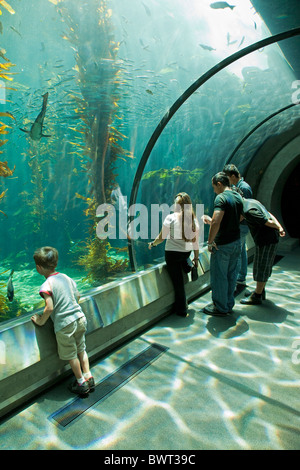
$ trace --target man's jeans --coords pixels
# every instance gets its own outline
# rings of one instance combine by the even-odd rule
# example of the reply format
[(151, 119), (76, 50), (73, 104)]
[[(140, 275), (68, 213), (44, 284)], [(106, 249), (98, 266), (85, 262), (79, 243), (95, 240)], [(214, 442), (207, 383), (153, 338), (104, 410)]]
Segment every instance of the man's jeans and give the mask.
[(246, 282), (247, 271), (248, 261), (246, 245), (246, 237), (249, 232), (249, 227), (246, 225), (241, 224), (240, 226), (241, 246), (242, 246), (241, 257), (240, 270), (238, 275), (237, 282), (241, 284), (245, 284)]
[(234, 293), (238, 274), (240, 269), (241, 240), (239, 239), (231, 243), (224, 245), (217, 245), (218, 250), (214, 249), (211, 254), (210, 263), (210, 275), (212, 294), (212, 300), (219, 311), (223, 313), (226, 313), (231, 311), (234, 305)]

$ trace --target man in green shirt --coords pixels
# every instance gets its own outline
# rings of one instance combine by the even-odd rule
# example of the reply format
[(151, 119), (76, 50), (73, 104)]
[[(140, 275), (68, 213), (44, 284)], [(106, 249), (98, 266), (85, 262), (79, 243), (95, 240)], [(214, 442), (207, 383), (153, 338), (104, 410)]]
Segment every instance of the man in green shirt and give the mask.
[(223, 172), (218, 172), (212, 179), (212, 184), (214, 191), (217, 195), (214, 202), (214, 210), (212, 218), (205, 216), (203, 218), (204, 223), (210, 224), (208, 240), (208, 249), (211, 254), (210, 265), (210, 275), (213, 303), (205, 307), (203, 311), (207, 314), (217, 316), (223, 316), (232, 311), (235, 302), (234, 295), (237, 277), (239, 272), (241, 248), (240, 235), (240, 221), (243, 208), (243, 199), (238, 193), (230, 188), (230, 182), (228, 176)]
[[(246, 283), (248, 260), (247, 253), (246, 238), (249, 232), (249, 229), (246, 220), (242, 220), (240, 224), (241, 243), (242, 247), (241, 256), (240, 271), (237, 280), (237, 284), (235, 294), (236, 295), (243, 291), (246, 287)], [(233, 164), (228, 164), (224, 166), (223, 170), (229, 178), (231, 186), (237, 188), (245, 199), (252, 198), (253, 196), (252, 190), (249, 184), (244, 180), (239, 171), (237, 167)]]

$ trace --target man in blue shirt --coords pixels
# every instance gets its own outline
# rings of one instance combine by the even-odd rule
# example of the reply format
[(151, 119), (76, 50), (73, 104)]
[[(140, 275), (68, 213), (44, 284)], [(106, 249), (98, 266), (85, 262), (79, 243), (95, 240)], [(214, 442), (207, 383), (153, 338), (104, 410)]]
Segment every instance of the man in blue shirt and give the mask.
[[(242, 246), (240, 271), (237, 280), (237, 284), (235, 294), (237, 295), (245, 289), (246, 285), (247, 267), (248, 263), (246, 243), (246, 238), (249, 231), (247, 221), (243, 220), (240, 225), (241, 242), (241, 246)], [(245, 182), (238, 169), (234, 164), (228, 164), (224, 166), (223, 171), (229, 178), (231, 186), (237, 188), (242, 194), (245, 199), (253, 198), (252, 190), (249, 184)]]

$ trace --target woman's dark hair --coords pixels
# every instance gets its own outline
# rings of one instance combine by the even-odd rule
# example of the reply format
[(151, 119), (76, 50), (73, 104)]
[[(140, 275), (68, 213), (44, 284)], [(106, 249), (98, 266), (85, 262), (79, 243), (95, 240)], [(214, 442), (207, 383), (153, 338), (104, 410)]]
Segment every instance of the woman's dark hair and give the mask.
[(214, 175), (212, 179), (212, 183), (215, 185), (220, 182), (223, 186), (231, 187), (230, 186), (230, 182), (229, 178), (225, 172), (220, 172), (215, 175)]

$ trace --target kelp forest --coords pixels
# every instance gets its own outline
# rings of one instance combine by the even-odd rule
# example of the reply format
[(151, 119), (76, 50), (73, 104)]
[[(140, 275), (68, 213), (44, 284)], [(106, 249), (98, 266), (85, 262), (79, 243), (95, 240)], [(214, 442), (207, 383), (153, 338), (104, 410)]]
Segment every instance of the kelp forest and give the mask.
[[(6, 90), (14, 89), (8, 85), (13, 79), (11, 69), (15, 66), (6, 55), (5, 49), (0, 49), (0, 76), (1, 80), (0, 85), (0, 99), (2, 106), (5, 101)], [(1, 136), (0, 147), (1, 160), (4, 153), (4, 147), (8, 140), (6, 137), (9, 133), (9, 129), (11, 128), (7, 122), (2, 122), (2, 119), (6, 121), (16, 118), (10, 113), (1, 111), (0, 114), (1, 119), (0, 124), (0, 132)], [(9, 168), (7, 161), (0, 161), (0, 189), (2, 186), (2, 179), (13, 176), (15, 168)], [(9, 312), (9, 308), (6, 297), (0, 293), (0, 313), (1, 311), (0, 319), (10, 317)], [(3, 8), (11, 14), (15, 13), (9, 4), (5, 2), (1, 2)], [(0, 191), (0, 205), (4, 197), (6, 197), (7, 190)], [(1, 216), (7, 216), (1, 209), (0, 212)], [(3, 287), (4, 282), (0, 281), (0, 286)], [(1, 15), (3, 14), (2, 8), (0, 9)], [(3, 274), (9, 270), (2, 273)]]
[[(163, 214), (160, 208), (156, 225), (151, 220), (152, 205), (171, 207), (178, 192), (185, 191), (191, 196), (194, 206), (202, 204), (208, 214), (212, 212), (214, 197), (210, 179), (233, 156), (242, 174), (249, 167), (251, 159), (266, 137), (265, 126), (270, 126), (270, 136), (290, 129), (297, 120), (299, 106), (290, 106), (295, 75), (277, 42), (243, 56), (242, 50), (268, 37), (271, 33), (249, 0), (239, 0), (232, 10), (226, 2), (167, 0), (12, 0), (0, 1), (0, 322), (23, 315), (43, 306), (38, 290), (44, 280), (36, 270), (32, 253), (41, 246), (55, 246), (59, 253), (57, 270), (73, 278), (81, 295), (90, 295), (92, 289), (132, 274), (132, 249), (136, 260), (136, 270), (141, 271), (164, 262), (164, 243), (149, 251), (148, 244), (160, 231)], [(114, 216), (103, 230), (115, 232), (115, 236), (99, 236), (98, 228), (103, 226), (107, 214), (99, 209), (109, 203), (114, 209)], [(135, 215), (128, 211), (132, 193), (136, 196)], [(147, 216), (146, 231), (140, 236), (144, 210)], [(226, 67), (218, 68), (229, 57), (239, 57)], [(276, 90), (271, 100), (265, 90)], [(204, 240), (209, 228), (204, 227)]]
[[(89, 183), (88, 195), (76, 194), (78, 198), (84, 200), (87, 206), (85, 213), (90, 222), (89, 238), (81, 247), (82, 253), (77, 262), (86, 269), (92, 280), (100, 280), (109, 273), (113, 273), (125, 270), (129, 261), (125, 259), (117, 260), (109, 255), (110, 244), (106, 241), (99, 240), (96, 235), (96, 210), (99, 205), (109, 201), (115, 184), (117, 159), (132, 158), (131, 154), (122, 148), (122, 141), (126, 138), (118, 129), (118, 122), (123, 119), (119, 116), (118, 102), (120, 98), (122, 81), (122, 71), (117, 61), (119, 45), (114, 38), (113, 29), (111, 21), (112, 10), (108, 8), (105, 0), (86, 4), (81, 11), (68, 8), (70, 1), (64, 2), (59, 8), (61, 15), (69, 29), (64, 38), (72, 44), (75, 50), (77, 79), (81, 95), (72, 97), (77, 105), (74, 112), (78, 115), (80, 124), (76, 130), (82, 137), (81, 144), (76, 143), (77, 148), (81, 151), (80, 159), (83, 171), (87, 171)], [(95, 15), (91, 15), (94, 21), (90, 21), (92, 4), (95, 9)], [(88, 21), (84, 21), (86, 16)]]
[[(0, 211), (1, 218), (7, 219), (8, 235), (6, 253), (3, 246), (0, 279), (0, 321), (23, 314), (42, 303), (23, 298), (20, 303), (17, 296), (12, 295), (13, 300), (8, 301), (8, 283), (15, 288), (20, 282), (24, 283), (24, 271), (28, 284), (39, 282), (31, 259), (35, 247), (49, 244), (57, 246), (60, 252), (60, 260), (68, 270), (77, 270), (82, 288), (87, 289), (128, 270), (127, 248), (112, 247), (108, 240), (100, 240), (96, 234), (97, 217), (96, 210), (101, 203), (110, 201), (112, 191), (116, 184), (118, 160), (125, 161), (134, 157), (122, 144), (126, 137), (118, 128), (122, 122), (122, 114), (118, 104), (122, 91), (122, 69), (118, 61), (119, 44), (115, 37), (111, 21), (112, 11), (105, 0), (94, 0), (76, 7), (72, 1), (49, 0), (55, 7), (64, 31), (59, 38), (67, 47), (73, 58), (73, 64), (64, 75), (57, 70), (51, 73), (40, 63), (39, 74), (45, 86), (33, 90), (22, 81), (22, 70), (7, 57), (10, 51), (2, 48), (0, 52), (0, 71), (3, 101), (14, 103), (13, 92), (21, 96), (20, 101), (36, 109), (32, 118), (15, 106), (15, 114), (10, 111), (0, 112), (1, 122), (0, 133), (3, 137), (0, 144), (2, 157), (0, 164), (0, 203), (18, 198), (13, 217), (4, 210)], [(20, 163), (28, 168), (17, 174), (16, 165), (11, 166), (5, 156), (5, 147), (10, 138), (10, 121), (15, 121), (14, 138), (18, 129), (22, 142)], [(5, 2), (0, 2), (7, 15), (17, 13)], [(25, 172), (27, 183), (18, 190), (18, 183)], [(15, 179), (8, 190), (3, 183), (6, 178)], [(4, 14), (0, 33), (5, 36), (5, 21)], [(58, 59), (53, 67), (58, 69), (63, 67)], [(67, 128), (68, 140), (61, 144)]]

